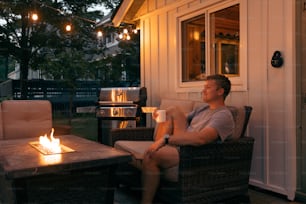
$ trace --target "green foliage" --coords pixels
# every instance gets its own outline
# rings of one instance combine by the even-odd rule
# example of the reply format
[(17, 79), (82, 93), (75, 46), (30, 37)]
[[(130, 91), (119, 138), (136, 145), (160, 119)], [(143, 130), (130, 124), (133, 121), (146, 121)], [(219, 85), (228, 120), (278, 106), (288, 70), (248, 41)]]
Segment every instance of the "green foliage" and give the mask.
[[(2, 0), (0, 3), (0, 45), (6, 48), (0, 54), (12, 56), (20, 63), (21, 76), (21, 80), (26, 80), (28, 76), (28, 69), (30, 68), (34, 70), (39, 69), (49, 76), (56, 78), (60, 77), (65, 80), (74, 81), (76, 77), (85, 78), (90, 77), (90, 75), (95, 76), (95, 73), (89, 73), (90, 69), (90, 56), (98, 52), (96, 45), (97, 41), (95, 23), (96, 19), (100, 19), (104, 16), (98, 11), (93, 11), (89, 12), (88, 9), (94, 5), (103, 4), (107, 7), (113, 9), (120, 1), (102, 0), (86, 0), (82, 1), (70, 0)], [(72, 32), (67, 33), (64, 26), (68, 23), (72, 23)], [(37, 13), (39, 17), (38, 21), (33, 21), (30, 16), (33, 12)]]
[[(97, 19), (102, 19), (103, 13), (96, 11), (88, 11), (89, 8), (96, 4), (103, 4), (110, 9), (114, 9), (120, 2), (120, 0), (85, 0), (81, 1), (77, 0), (0, 0), (0, 55), (7, 56), (19, 62), (20, 66), (20, 80), (26, 80), (28, 76), (28, 69), (41, 70), (43, 75), (53, 79), (59, 79), (67, 82), (73, 90), (76, 79), (108, 80), (120, 81), (123, 70), (127, 72), (128, 80), (133, 80), (138, 81), (140, 76), (139, 69), (139, 34), (132, 36), (132, 40), (128, 41), (122, 41), (119, 45), (121, 51), (115, 56), (105, 54), (106, 48), (102, 47), (96, 35), (97, 28), (94, 23)], [(107, 27), (103, 29), (105, 36), (109, 33), (116, 32), (118, 28)], [(21, 82), (21, 94), (22, 98), (26, 98), (26, 93), (27, 87)], [(32, 21), (30, 15), (33, 11), (39, 15), (38, 21)], [(68, 32), (64, 29), (67, 23), (72, 23), (72, 31)]]

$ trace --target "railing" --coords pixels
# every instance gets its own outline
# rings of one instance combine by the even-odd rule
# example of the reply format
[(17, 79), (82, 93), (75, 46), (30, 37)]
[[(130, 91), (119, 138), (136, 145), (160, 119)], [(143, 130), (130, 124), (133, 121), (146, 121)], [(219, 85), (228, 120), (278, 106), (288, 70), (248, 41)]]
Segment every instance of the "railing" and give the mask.
[[(29, 80), (25, 82), (28, 88), (27, 93), (27, 99), (34, 100), (49, 100), (52, 104), (53, 111), (69, 112), (71, 94), (73, 90), (69, 87), (65, 81), (43, 80)], [(129, 82), (100, 81), (77, 81), (75, 89), (75, 94), (72, 98), (72, 106), (74, 112), (77, 107), (91, 106), (95, 106), (98, 98), (99, 89), (105, 87), (120, 87), (134, 85), (133, 83)], [(11, 99), (21, 99), (20, 84), (20, 80), (8, 80), (0, 83), (0, 100)]]

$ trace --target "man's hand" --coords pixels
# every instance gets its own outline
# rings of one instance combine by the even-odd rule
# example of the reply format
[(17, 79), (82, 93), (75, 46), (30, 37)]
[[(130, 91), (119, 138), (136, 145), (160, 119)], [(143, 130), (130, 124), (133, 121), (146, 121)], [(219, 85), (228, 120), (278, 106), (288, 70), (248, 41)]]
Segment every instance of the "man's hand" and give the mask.
[(159, 114), (158, 113), (156, 108), (152, 113), (152, 117), (155, 121), (156, 120)]
[(165, 145), (165, 141), (163, 137), (153, 143), (146, 151), (145, 154), (147, 156), (153, 155), (152, 154), (157, 151), (162, 147)]

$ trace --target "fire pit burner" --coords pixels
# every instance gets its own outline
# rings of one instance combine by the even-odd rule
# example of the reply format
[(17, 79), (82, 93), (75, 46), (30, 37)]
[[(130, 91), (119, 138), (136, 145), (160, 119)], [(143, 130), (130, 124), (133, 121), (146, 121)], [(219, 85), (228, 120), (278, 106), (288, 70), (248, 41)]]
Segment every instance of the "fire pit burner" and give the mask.
[(60, 154), (63, 153), (73, 152), (76, 151), (64, 145), (60, 144), (60, 150), (62, 151), (58, 152), (54, 152), (48, 148), (47, 148), (41, 144), (37, 141), (33, 142), (28, 143), (34, 148), (43, 154), (46, 155)]
[(73, 152), (74, 150), (65, 146), (61, 144), (60, 145), (60, 140), (59, 138), (55, 138), (53, 137), (54, 133), (54, 128), (52, 128), (51, 131), (50, 138), (49, 138), (46, 133), (44, 136), (40, 136), (38, 141), (30, 142), (29, 144), (37, 150), (42, 153), (46, 155), (60, 154), (62, 153)]

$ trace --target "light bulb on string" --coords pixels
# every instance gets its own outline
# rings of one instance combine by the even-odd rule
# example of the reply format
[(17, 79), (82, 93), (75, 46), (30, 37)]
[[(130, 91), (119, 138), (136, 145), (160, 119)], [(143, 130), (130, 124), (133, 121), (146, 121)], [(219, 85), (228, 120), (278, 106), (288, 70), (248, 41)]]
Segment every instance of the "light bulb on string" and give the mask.
[(32, 13), (31, 18), (33, 21), (37, 21), (38, 19), (38, 14), (36, 13)]
[(65, 29), (68, 33), (69, 32), (73, 29), (72, 28), (71, 24), (67, 24), (65, 27)]
[(97, 31), (97, 37), (100, 38), (104, 35), (103, 34), (102, 31)]
[(127, 40), (127, 41), (131, 40), (133, 35), (137, 35), (140, 29), (139, 28), (137, 25), (122, 25), (122, 27), (120, 29), (121, 32), (118, 34), (118, 38), (121, 40)]
[(34, 1), (33, 9), (34, 10), (30, 12), (30, 17), (32, 21), (36, 22), (38, 19), (39, 18), (37, 13), (36, 6), (36, 1)]
[(123, 39), (123, 34), (121, 32), (118, 37), (120, 38), (118, 39)]

